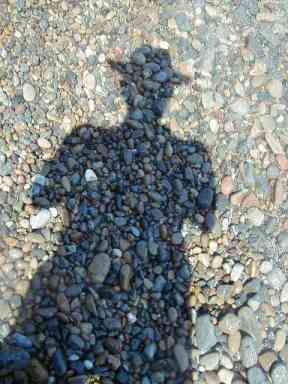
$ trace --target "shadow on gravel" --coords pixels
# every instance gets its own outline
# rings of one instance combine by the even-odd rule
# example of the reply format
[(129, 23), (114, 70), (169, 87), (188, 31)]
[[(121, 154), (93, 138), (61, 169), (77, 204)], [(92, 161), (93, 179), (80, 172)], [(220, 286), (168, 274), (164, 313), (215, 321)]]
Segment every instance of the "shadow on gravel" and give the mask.
[(54, 236), (58, 244), (52, 259), (41, 264), (41, 250), (39, 245), (39, 268), (32, 281), (13, 334), (8, 337), (0, 353), (0, 383), (89, 383), (88, 378), (99, 376), (101, 383), (160, 383), (173, 384), (190, 382), (192, 369), (191, 357), (191, 310), (188, 303), (192, 274), (186, 250), (195, 233), (208, 230), (213, 224), (214, 182), (210, 160), (203, 144), (192, 140), (184, 141), (172, 135), (166, 126), (160, 125), (159, 120), (176, 85), (182, 82), (181, 76), (172, 70), (169, 54), (165, 51), (144, 46), (135, 51), (129, 64), (109, 63), (122, 74), (123, 95), (128, 105), (127, 117), (122, 125), (105, 129), (88, 125), (77, 127), (64, 141), (53, 160), (45, 163), (32, 189), (33, 203), (40, 211), (31, 221), (35, 233), (41, 233), (43, 224), (51, 214), (51, 207), (56, 207), (62, 214), (64, 223), (62, 233), (54, 227)]

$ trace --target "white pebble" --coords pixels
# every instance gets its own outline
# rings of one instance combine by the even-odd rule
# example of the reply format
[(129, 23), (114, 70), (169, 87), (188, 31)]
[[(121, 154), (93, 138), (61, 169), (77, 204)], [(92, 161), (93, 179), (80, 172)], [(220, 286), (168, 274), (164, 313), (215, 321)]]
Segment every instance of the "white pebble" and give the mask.
[(135, 323), (137, 320), (136, 316), (132, 313), (128, 313), (127, 318), (128, 318), (128, 322), (131, 324)]
[(85, 360), (83, 363), (86, 369), (89, 370), (93, 368), (93, 362), (89, 360)]
[(93, 182), (97, 181), (97, 176), (93, 170), (91, 169), (87, 169), (85, 172), (85, 178), (86, 182)]
[(90, 89), (88, 90), (93, 90), (95, 89), (96, 81), (94, 75), (90, 73), (86, 73), (84, 76), (84, 80), (83, 78), (85, 88)]
[(264, 274), (266, 274), (272, 271), (273, 266), (271, 262), (267, 261), (263, 261), (260, 266), (260, 272)]
[(244, 266), (242, 264), (238, 263), (234, 265), (232, 269), (231, 276), (231, 280), (234, 282), (238, 281), (240, 278), (244, 270)]
[(27, 83), (26, 82), (23, 86), (23, 96), (26, 102), (32, 102), (34, 99), (36, 95), (35, 89), (34, 88), (31, 84)]

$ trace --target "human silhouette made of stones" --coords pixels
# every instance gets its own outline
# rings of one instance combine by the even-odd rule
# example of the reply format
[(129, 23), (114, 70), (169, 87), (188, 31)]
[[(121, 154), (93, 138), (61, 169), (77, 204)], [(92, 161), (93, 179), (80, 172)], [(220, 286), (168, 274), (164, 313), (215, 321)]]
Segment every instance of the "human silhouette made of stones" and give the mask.
[(192, 227), (206, 232), (208, 222), (213, 216), (214, 190), (212, 169), (208, 154), (203, 144), (192, 140), (185, 141), (173, 136), (167, 127), (159, 122), (175, 86), (181, 83), (183, 78), (172, 70), (170, 57), (167, 51), (144, 46), (135, 50), (129, 63), (110, 63), (115, 70), (119, 71), (122, 78), (122, 94), (128, 106), (127, 116), (121, 126), (104, 129), (87, 124), (76, 128), (65, 139), (53, 160), (46, 162), (32, 188), (33, 205), (40, 211), (31, 219), (33, 232), (40, 232), (53, 206), (62, 211), (65, 224), (52, 258), (42, 263), (32, 281), (12, 334), (7, 339), (0, 355), (0, 382), (7, 383), (84, 383), (89, 376), (98, 375), (102, 383), (188, 383), (191, 378), (191, 310), (187, 302), (193, 273), (185, 248), (193, 236)]

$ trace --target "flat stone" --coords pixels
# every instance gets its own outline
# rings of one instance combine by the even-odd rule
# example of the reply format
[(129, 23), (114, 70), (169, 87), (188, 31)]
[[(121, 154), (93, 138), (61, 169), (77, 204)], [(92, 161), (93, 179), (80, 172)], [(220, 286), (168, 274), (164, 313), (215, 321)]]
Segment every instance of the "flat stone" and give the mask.
[(30, 224), (32, 228), (33, 229), (40, 229), (45, 227), (50, 221), (50, 211), (47, 209), (41, 209), (36, 215), (32, 215), (30, 218)]
[(23, 96), (24, 100), (28, 102), (32, 102), (35, 98), (36, 94), (34, 87), (30, 84), (29, 83), (25, 83), (23, 86)]
[(252, 367), (257, 364), (257, 359), (258, 359), (257, 355), (256, 342), (251, 336), (244, 336), (241, 341), (240, 350), (240, 355), (242, 363), (245, 368), (249, 368)]
[(217, 339), (215, 331), (215, 327), (213, 324), (209, 315), (202, 315), (197, 318), (195, 327), (197, 344), (198, 348), (201, 352), (203, 354), (207, 352), (217, 343)]
[(242, 116), (246, 115), (249, 111), (249, 105), (247, 101), (243, 99), (237, 99), (232, 103), (230, 107), (233, 112), (238, 114)]
[(201, 356), (199, 361), (200, 365), (204, 367), (204, 369), (208, 371), (212, 371), (218, 368), (219, 364), (219, 353), (217, 352), (213, 352)]
[(258, 367), (251, 367), (253, 368), (249, 368), (247, 373), (248, 383), (251, 384), (269, 384), (268, 379), (263, 371)]
[(93, 259), (91, 263), (88, 268), (88, 272), (92, 282), (97, 283), (103, 283), (107, 276), (110, 270), (111, 264), (110, 256), (108, 254), (104, 253), (98, 253)]
[(189, 365), (189, 359), (188, 354), (183, 344), (176, 344), (174, 347), (174, 355), (178, 365), (180, 372), (184, 372), (188, 369)]
[(239, 330), (240, 326), (240, 320), (236, 315), (232, 313), (228, 313), (220, 320), (218, 325), (220, 329), (223, 333), (228, 334), (228, 335), (236, 333)]

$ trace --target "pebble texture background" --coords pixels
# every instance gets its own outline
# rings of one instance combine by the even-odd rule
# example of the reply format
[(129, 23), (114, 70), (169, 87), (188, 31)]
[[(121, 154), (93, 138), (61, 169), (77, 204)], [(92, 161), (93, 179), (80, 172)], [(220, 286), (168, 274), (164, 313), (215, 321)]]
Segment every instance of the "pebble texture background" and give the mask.
[[(287, 104), (288, 100), (288, 9), (285, 1), (169, 1), (24, 1), (13, 2), (2, 0), (0, 4), (0, 225), (0, 383), (84, 383), (89, 376), (100, 377), (102, 383), (283, 384), (287, 382), (288, 366), (287, 316), (288, 312), (288, 222), (287, 218), (288, 124)], [(189, 76), (191, 81), (181, 83), (175, 72)], [(110, 66), (109, 61), (126, 62), (126, 66)]]

